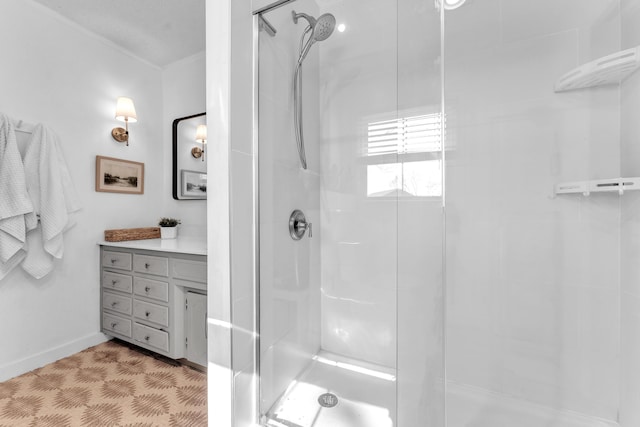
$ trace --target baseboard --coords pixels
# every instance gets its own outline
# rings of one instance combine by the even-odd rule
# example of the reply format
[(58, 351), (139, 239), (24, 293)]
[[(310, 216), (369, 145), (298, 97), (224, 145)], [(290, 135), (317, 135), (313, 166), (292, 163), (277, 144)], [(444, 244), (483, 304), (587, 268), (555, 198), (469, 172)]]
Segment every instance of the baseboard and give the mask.
[(85, 349), (107, 341), (111, 338), (101, 333), (95, 333), (81, 338), (50, 349), (26, 358), (0, 366), (0, 382), (10, 379), (46, 365), (76, 353)]

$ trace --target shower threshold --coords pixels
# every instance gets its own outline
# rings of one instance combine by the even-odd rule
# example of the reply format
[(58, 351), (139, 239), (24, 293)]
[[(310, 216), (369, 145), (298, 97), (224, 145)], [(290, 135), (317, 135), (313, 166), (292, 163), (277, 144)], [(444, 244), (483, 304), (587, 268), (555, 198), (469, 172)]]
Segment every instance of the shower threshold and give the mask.
[(264, 417), (264, 425), (270, 427), (391, 427), (395, 426), (396, 382), (395, 372), (391, 369), (354, 360), (326, 352), (320, 352), (315, 356), (307, 369), (295, 380), (290, 385), (285, 393), (272, 407)]

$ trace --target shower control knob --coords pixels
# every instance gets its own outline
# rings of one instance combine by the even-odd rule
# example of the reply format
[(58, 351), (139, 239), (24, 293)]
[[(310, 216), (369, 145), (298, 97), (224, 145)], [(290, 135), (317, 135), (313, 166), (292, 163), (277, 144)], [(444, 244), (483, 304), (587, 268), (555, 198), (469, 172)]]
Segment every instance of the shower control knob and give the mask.
[(306, 230), (310, 231), (309, 232), (309, 238), (313, 237), (312, 236), (312, 223), (308, 223), (303, 221), (299, 221), (296, 225), (297, 231), (303, 235)]
[(293, 240), (300, 240), (304, 235), (307, 230), (309, 231), (309, 237), (312, 238), (312, 223), (307, 222), (306, 218), (303, 212), (297, 209), (291, 213), (289, 221), (289, 231), (291, 236)]

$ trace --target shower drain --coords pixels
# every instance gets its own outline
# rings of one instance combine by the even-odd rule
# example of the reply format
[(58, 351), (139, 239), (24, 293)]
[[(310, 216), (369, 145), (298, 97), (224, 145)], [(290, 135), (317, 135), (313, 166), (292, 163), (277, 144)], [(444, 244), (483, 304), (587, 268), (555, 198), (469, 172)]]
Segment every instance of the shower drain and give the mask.
[(338, 400), (337, 396), (331, 393), (324, 393), (318, 397), (318, 403), (323, 407), (327, 408), (331, 408), (337, 405), (338, 404)]

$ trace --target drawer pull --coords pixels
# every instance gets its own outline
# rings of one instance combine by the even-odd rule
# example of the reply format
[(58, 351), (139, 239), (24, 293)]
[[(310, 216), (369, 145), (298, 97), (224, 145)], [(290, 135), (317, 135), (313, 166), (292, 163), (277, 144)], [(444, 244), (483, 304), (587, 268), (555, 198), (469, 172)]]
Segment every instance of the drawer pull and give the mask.
[(118, 282), (119, 284), (119, 280), (112, 280), (112, 286), (115, 286)]
[(118, 302), (119, 301), (113, 301), (111, 305), (113, 307), (117, 306)]
[(149, 292), (151, 288), (148, 286), (145, 287), (145, 292), (148, 293)]
[(150, 265), (149, 263), (145, 263), (144, 265), (146, 270), (147, 269), (151, 266)]
[(149, 341), (150, 339), (150, 335), (149, 337), (148, 335), (144, 337), (145, 342), (146, 341)]
[(117, 259), (111, 259), (111, 263), (114, 264), (117, 262)]
[(151, 313), (148, 311), (146, 311), (145, 314), (146, 317), (149, 317)]
[(117, 325), (117, 324), (116, 322), (112, 322), (111, 325), (111, 329), (115, 329)]

